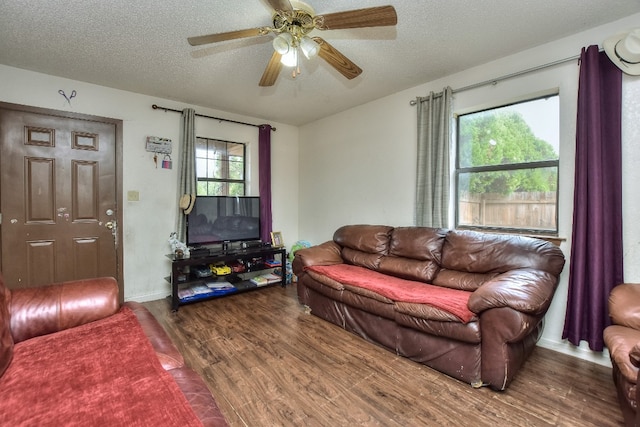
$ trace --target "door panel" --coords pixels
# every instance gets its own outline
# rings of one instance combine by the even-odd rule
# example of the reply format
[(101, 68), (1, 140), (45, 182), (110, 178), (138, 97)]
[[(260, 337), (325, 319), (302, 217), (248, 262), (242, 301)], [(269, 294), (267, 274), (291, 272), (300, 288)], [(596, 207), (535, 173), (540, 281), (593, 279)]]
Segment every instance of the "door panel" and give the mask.
[(100, 240), (93, 238), (78, 238), (73, 240), (73, 264), (77, 270), (73, 274), (78, 277), (97, 277), (101, 274), (97, 266), (100, 265)]
[(93, 221), (99, 221), (100, 214), (99, 211), (99, 187), (98, 172), (99, 170), (97, 162), (86, 162), (72, 161), (72, 183), (71, 187), (73, 191), (72, 195), (73, 217), (74, 220)]
[[(19, 267), (24, 269), (27, 274), (25, 283), (39, 283), (43, 284), (55, 282), (55, 241), (30, 241), (26, 242), (26, 254), (25, 265), (20, 264)], [(11, 269), (8, 268), (9, 272), (11, 276)]]
[(48, 283), (103, 276), (114, 276), (122, 283), (119, 270), (121, 251), (117, 245), (117, 227), (114, 232), (105, 225), (110, 221), (116, 222), (122, 217), (118, 211), (117, 196), (120, 192), (117, 185), (118, 169), (116, 161), (121, 130), (119, 121), (26, 107), (8, 108), (6, 104), (0, 104), (0, 207), (2, 215), (2, 242), (1, 246), (2, 272), (8, 286), (12, 288), (35, 286)]
[(25, 186), (26, 198), (25, 202), (26, 214), (25, 223), (30, 224), (44, 223), (55, 224), (55, 190), (54, 186), (55, 180), (55, 159), (35, 158), (26, 157), (24, 160), (25, 166)]

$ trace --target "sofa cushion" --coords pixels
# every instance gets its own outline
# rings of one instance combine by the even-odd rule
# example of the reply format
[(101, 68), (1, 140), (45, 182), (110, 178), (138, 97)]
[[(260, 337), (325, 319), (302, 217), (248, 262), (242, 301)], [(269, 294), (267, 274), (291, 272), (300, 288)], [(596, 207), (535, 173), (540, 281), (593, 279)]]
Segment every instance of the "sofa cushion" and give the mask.
[(369, 253), (356, 250), (346, 247), (342, 248), (342, 257), (344, 261), (350, 264), (366, 268), (372, 270), (377, 270), (384, 255), (376, 253)]
[(317, 272), (310, 268), (307, 272), (314, 280), (328, 287), (337, 291), (344, 291), (344, 285), (337, 281), (332, 278), (325, 275)]
[(441, 262), (442, 249), (447, 232), (446, 229), (423, 227), (397, 227), (392, 230), (391, 234), (390, 249), (389, 254), (395, 256), (418, 260), (428, 261), (432, 261), (438, 264)]
[(421, 304), (397, 302), (395, 305), (395, 321), (400, 325), (432, 335), (448, 338), (458, 341), (475, 344), (479, 344), (481, 340), (480, 328), (478, 319), (475, 316), (469, 323), (462, 323), (460, 319), (443, 310), (437, 308), (426, 304)]
[(368, 225), (350, 225), (339, 228), (334, 234), (333, 241), (342, 247), (341, 255), (345, 262), (355, 265), (362, 266), (374, 270), (378, 269), (381, 258), (389, 253), (389, 246), (390, 234), (393, 228), (388, 226)]
[(393, 300), (386, 297), (379, 293), (369, 289), (360, 286), (356, 286), (348, 284), (344, 284), (344, 289), (350, 292), (369, 298), (374, 299), (383, 303), (389, 304), (393, 304), (394, 302)]
[(10, 325), (10, 316), (9, 309), (10, 291), (4, 286), (4, 280), (0, 276), (0, 378), (8, 367), (12, 359), (14, 343), (11, 332)]
[(453, 270), (441, 269), (434, 279), (432, 283), (439, 286), (455, 289), (470, 291), (474, 291), (487, 282), (499, 275), (499, 273), (477, 273), (461, 272)]
[(460, 318), (464, 323), (469, 322), (475, 315), (468, 309), (467, 304), (471, 292), (455, 290), (403, 279), (387, 275), (361, 267), (345, 264), (338, 264), (329, 266), (312, 266), (307, 269), (327, 276), (338, 282), (366, 288), (382, 295), (394, 301), (411, 302), (432, 305), (449, 312)]
[[(434, 320), (442, 322), (452, 322), (461, 323), (461, 319), (457, 316), (449, 311), (445, 310), (434, 305), (399, 301), (395, 305), (395, 310), (400, 313), (406, 314), (413, 317), (428, 320)], [(470, 320), (477, 320), (477, 316), (473, 316)]]
[(350, 248), (362, 252), (386, 255), (389, 250), (390, 233), (394, 228), (389, 226), (367, 225), (349, 225), (341, 227), (334, 233), (333, 240), (341, 246)]
[(395, 319), (394, 301), (368, 289), (339, 282), (330, 277), (311, 270), (308, 270), (304, 281), (305, 285), (323, 295), (332, 298), (332, 299), (383, 317), (390, 319)]
[(397, 227), (392, 230), (391, 235), (389, 255), (382, 258), (379, 264), (378, 271), (398, 277), (431, 283), (438, 272), (441, 259), (442, 248), (446, 234), (446, 230), (442, 229), (422, 227)]
[(465, 230), (450, 230), (444, 242), (441, 267), (446, 269), (472, 273), (501, 273), (515, 269), (528, 268), (544, 271), (556, 276), (560, 274), (564, 265), (564, 256), (558, 247), (548, 242), (542, 240), (520, 236), (491, 234)]
[(419, 281), (427, 283), (433, 283), (433, 280), (439, 270), (439, 266), (434, 261), (425, 261), (392, 256), (385, 256), (380, 259), (377, 270), (382, 273), (405, 279)]
[(0, 425), (67, 425), (72, 422), (78, 425), (125, 425), (202, 426), (178, 386), (169, 373), (162, 368), (151, 345), (132, 312), (126, 306), (121, 312), (104, 319), (59, 332), (30, 339), (15, 345), (14, 360), (0, 381), (3, 397), (0, 401)]

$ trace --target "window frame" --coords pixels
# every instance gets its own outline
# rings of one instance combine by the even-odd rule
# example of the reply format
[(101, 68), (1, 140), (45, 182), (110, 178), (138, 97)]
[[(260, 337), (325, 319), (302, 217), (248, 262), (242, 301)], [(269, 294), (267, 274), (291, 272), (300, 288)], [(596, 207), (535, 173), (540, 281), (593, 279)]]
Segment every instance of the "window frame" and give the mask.
[[(247, 178), (246, 174), (247, 168), (247, 144), (240, 142), (223, 140), (218, 138), (200, 137), (196, 137), (196, 145), (201, 141), (205, 141), (207, 145), (206, 149), (208, 154), (212, 149), (209, 143), (224, 143), (227, 148), (230, 144), (233, 144), (242, 147), (242, 179), (234, 179), (230, 178), (228, 173), (229, 169), (227, 169), (227, 178), (218, 178), (203, 176), (199, 175), (197, 165), (199, 159), (211, 160), (214, 157), (207, 157), (205, 158), (196, 156), (195, 160), (196, 162), (195, 168), (196, 178), (196, 192), (197, 196), (229, 196), (229, 184), (241, 184), (243, 191), (241, 196), (245, 196), (247, 193)], [(223, 194), (211, 194), (208, 192), (202, 194), (198, 191), (200, 182), (204, 182), (207, 188), (209, 183), (218, 183), (227, 184), (225, 187), (227, 191)], [(229, 164), (228, 154), (225, 161)], [(228, 149), (225, 151), (228, 153)]]
[[(543, 95), (524, 98), (521, 100), (465, 112), (455, 115), (455, 148), (454, 189), (454, 214), (455, 228), (460, 229), (495, 232), (524, 235), (559, 236), (559, 205), (560, 183), (560, 155), (558, 151), (558, 158), (554, 160), (489, 165), (465, 167), (460, 167), (460, 118), (469, 115), (525, 103), (556, 96), (560, 100), (558, 92)], [(460, 224), (460, 176), (464, 174), (535, 169), (541, 169), (544, 168), (556, 168), (555, 215), (555, 230), (549, 230), (530, 228), (522, 228), (489, 226)]]

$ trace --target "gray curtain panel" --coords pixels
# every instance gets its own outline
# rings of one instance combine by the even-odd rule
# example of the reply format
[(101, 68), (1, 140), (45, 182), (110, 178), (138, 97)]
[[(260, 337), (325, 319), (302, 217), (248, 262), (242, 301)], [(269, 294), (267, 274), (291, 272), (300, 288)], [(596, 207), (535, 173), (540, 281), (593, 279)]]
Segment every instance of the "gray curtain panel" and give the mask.
[(451, 113), (452, 91), (451, 87), (445, 87), (442, 93), (435, 94), (431, 92), (427, 97), (418, 98), (417, 102), (418, 128), (416, 206), (416, 225), (430, 227), (448, 227), (448, 213), (449, 209), (450, 185), (449, 151), (451, 134)]
[[(186, 195), (196, 197), (195, 142), (196, 144), (195, 121), (195, 110), (186, 108), (182, 112), (182, 121), (180, 141), (181, 143), (179, 179), (179, 197)], [(177, 237), (180, 242), (186, 242), (186, 216), (181, 208), (179, 208), (177, 223)]]

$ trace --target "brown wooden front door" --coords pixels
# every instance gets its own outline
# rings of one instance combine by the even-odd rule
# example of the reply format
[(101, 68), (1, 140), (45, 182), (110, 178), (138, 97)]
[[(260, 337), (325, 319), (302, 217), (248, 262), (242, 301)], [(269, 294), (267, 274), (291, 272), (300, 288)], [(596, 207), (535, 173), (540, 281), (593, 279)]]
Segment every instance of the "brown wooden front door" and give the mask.
[(2, 273), (9, 288), (21, 288), (62, 281), (104, 276), (115, 276), (123, 288), (118, 265), (121, 252), (118, 245), (119, 231), (118, 192), (117, 143), (121, 134), (121, 121), (6, 104), (0, 104), (0, 202), (2, 242), (1, 249)]

